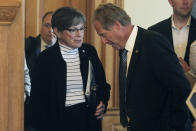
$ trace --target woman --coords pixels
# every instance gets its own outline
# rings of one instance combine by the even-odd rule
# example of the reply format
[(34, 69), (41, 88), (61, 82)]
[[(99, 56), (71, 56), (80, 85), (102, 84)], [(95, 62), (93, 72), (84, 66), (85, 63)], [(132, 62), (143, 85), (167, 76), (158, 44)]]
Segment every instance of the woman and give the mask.
[[(32, 81), (31, 97), (32, 119), (32, 123), (35, 128), (42, 131), (96, 131), (100, 131), (101, 129), (100, 119), (102, 118), (106, 110), (107, 104), (109, 97), (110, 85), (106, 81), (105, 74), (101, 63), (99, 59), (96, 51), (94, 47), (88, 44), (83, 43), (84, 32), (85, 28), (85, 16), (81, 12), (76, 9), (69, 7), (64, 7), (58, 9), (54, 14), (52, 18), (52, 27), (58, 39), (55, 45), (47, 49), (41, 53), (37, 60), (33, 74)], [(89, 111), (89, 106), (87, 98), (85, 94), (88, 83), (90, 71), (89, 68), (89, 63), (91, 63), (93, 69), (94, 69), (93, 74), (95, 78), (95, 82), (97, 86), (96, 92), (98, 103), (94, 112)]]

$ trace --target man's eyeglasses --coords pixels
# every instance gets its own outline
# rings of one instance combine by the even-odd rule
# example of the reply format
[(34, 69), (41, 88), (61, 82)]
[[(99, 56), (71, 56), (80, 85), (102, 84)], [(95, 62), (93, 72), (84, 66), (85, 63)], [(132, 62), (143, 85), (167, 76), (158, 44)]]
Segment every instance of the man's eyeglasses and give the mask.
[(51, 28), (52, 27), (51, 24), (47, 23), (42, 24), (47, 28)]
[(85, 32), (83, 31), (87, 28), (86, 27), (82, 27), (78, 29), (76, 28), (70, 29), (72, 28), (66, 28), (65, 30), (69, 31), (71, 33), (77, 33), (78, 31), (83, 32)]

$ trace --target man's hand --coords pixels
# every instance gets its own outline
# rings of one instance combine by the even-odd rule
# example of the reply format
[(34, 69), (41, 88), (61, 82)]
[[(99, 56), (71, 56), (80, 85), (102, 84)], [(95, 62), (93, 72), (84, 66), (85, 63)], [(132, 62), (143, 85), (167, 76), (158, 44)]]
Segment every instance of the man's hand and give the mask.
[(196, 119), (192, 125), (193, 127), (193, 131), (196, 131)]
[(179, 57), (179, 61), (183, 69), (184, 73), (187, 73), (190, 69), (189, 65), (186, 63), (187, 62), (183, 60), (182, 57)]
[(105, 108), (105, 106), (102, 101), (99, 102), (101, 103), (97, 106), (95, 114), (94, 114), (97, 118), (98, 119), (103, 119)]

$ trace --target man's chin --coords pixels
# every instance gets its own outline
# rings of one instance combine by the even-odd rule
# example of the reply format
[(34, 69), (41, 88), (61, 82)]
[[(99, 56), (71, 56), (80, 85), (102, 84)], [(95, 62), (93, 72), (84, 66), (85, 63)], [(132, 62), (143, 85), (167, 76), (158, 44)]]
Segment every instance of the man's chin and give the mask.
[(118, 50), (122, 49), (118, 46), (112, 45), (113, 48), (117, 50)]
[(49, 40), (48, 39), (48, 44), (52, 45), (55, 44), (57, 39), (53, 38)]
[(182, 13), (178, 13), (180, 17), (181, 16), (183, 18), (189, 18), (189, 17), (191, 13), (192, 12), (180, 12)]

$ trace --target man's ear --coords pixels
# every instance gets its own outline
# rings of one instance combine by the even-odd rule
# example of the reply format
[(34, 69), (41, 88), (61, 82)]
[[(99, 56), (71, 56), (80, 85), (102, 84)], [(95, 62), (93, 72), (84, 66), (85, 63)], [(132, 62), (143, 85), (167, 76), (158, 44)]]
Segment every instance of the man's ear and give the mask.
[(120, 22), (118, 21), (114, 22), (114, 23), (111, 27), (113, 30), (120, 31), (122, 26)]
[(116, 28), (120, 28), (122, 26), (120, 22), (118, 21), (117, 21), (113, 23), (115, 24), (114, 25), (118, 27)]
[(172, 0), (168, 0), (168, 1), (171, 6), (172, 8), (173, 6)]

